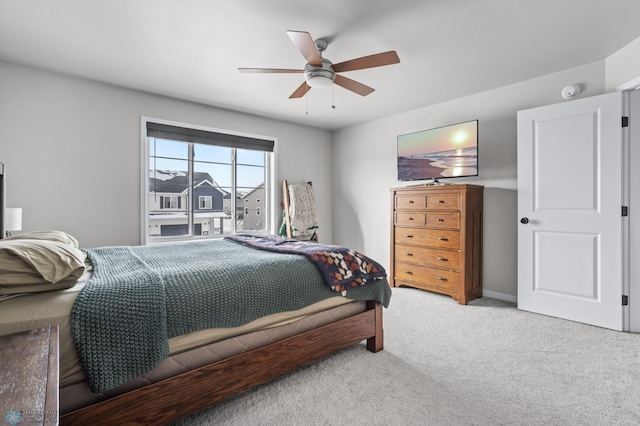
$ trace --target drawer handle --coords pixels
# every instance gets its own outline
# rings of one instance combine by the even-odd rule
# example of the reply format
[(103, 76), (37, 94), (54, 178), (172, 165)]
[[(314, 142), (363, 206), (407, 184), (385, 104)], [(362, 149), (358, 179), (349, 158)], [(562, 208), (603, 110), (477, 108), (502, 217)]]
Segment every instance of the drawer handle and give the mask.
[(408, 219), (409, 221), (413, 221), (415, 219), (413, 217), (409, 217)]
[(409, 200), (409, 204), (414, 204), (414, 201), (413, 200)]
[(405, 237), (408, 238), (413, 238), (413, 235), (407, 234), (405, 234)]
[(441, 241), (449, 241), (449, 239), (444, 237), (438, 237), (437, 239)]
[(442, 281), (448, 281), (448, 279), (446, 278), (441, 277), (437, 277), (437, 280)]
[(438, 203), (443, 204), (446, 202), (443, 200), (439, 200)]
[(439, 257), (438, 256), (437, 260), (442, 261), (448, 261), (448, 260), (447, 258)]
[(411, 271), (405, 271), (405, 273), (409, 275), (413, 275), (413, 272)]
[(440, 222), (444, 222), (444, 219), (440, 218), (438, 218), (437, 221)]
[(413, 253), (405, 253), (406, 256), (412, 257), (413, 255)]

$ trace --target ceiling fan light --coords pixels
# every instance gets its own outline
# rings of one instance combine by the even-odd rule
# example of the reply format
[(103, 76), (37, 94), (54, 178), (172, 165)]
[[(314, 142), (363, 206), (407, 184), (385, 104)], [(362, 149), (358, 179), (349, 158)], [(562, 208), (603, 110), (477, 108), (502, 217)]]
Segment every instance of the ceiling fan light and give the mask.
[(335, 76), (335, 72), (331, 68), (330, 62), (323, 63), (323, 68), (313, 67), (309, 65), (305, 68), (305, 72), (304, 76), (307, 83), (310, 87), (315, 88), (327, 88), (332, 86)]
[(306, 79), (307, 84), (311, 87), (314, 88), (326, 88), (331, 87), (333, 83), (333, 79), (329, 77), (320, 75), (314, 75), (316, 76), (311, 76)]

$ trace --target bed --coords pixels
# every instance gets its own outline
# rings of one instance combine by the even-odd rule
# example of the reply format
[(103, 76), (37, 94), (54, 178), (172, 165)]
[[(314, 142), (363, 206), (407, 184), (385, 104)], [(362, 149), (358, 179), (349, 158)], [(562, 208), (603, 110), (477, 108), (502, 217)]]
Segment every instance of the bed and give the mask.
[[(60, 404), (61, 424), (163, 424), (231, 397), (334, 352), (365, 340), (368, 350), (377, 352), (383, 349), (382, 306), (388, 305), (391, 293), (382, 267), (365, 257), (364, 274), (331, 288), (310, 254), (293, 254), (279, 243), (269, 240), (281, 253), (263, 248), (247, 247), (251, 241), (210, 240), (201, 242), (164, 245), (159, 254), (149, 247), (121, 247), (103, 252), (99, 249), (79, 250), (75, 238), (58, 230), (22, 235), (0, 242), (0, 335), (55, 324), (60, 327)], [(240, 302), (231, 309), (223, 308), (208, 309), (209, 297), (194, 290), (197, 300), (184, 302), (195, 312), (211, 311), (212, 322), (188, 332), (179, 327), (167, 336), (166, 352), (162, 352), (164, 345), (146, 344), (145, 332), (123, 337), (116, 334), (115, 340), (140, 339), (139, 343), (118, 346), (117, 340), (99, 343), (111, 349), (97, 358), (100, 365), (107, 365), (112, 358), (129, 355), (142, 359), (149, 353), (161, 352), (161, 361), (141, 374), (113, 375), (106, 366), (98, 374), (89, 362), (96, 354), (85, 348), (87, 341), (104, 340), (90, 338), (78, 323), (94, 324), (90, 318), (97, 306), (91, 304), (85, 309), (78, 308), (103, 278), (112, 279), (104, 282), (109, 288), (127, 281), (118, 275), (121, 264), (133, 256), (145, 268), (154, 263), (151, 255), (175, 258), (179, 264), (188, 263), (193, 256), (189, 250), (204, 250), (204, 257), (223, 259), (225, 274), (242, 269), (219, 253), (235, 252), (244, 264), (257, 253), (256, 270), (241, 271), (243, 285), (256, 287), (254, 295), (250, 289), (235, 288), (231, 276), (215, 274), (217, 283), (221, 276), (230, 293), (239, 292), (257, 298), (262, 294), (272, 294), (267, 299), (278, 298), (279, 308), (260, 302), (258, 308), (244, 309), (245, 301)], [(66, 269), (74, 271), (65, 277), (62, 269), (30, 264), (27, 269), (50, 278), (48, 283), (15, 282), (20, 272), (3, 266), (3, 258), (18, 256), (1, 249), (5, 246), (18, 244), (39, 246), (54, 244), (65, 253)], [(125, 317), (132, 309), (136, 312), (118, 328), (141, 329), (143, 325), (126, 322), (141, 319), (145, 326), (152, 323), (157, 310), (146, 308), (164, 304), (159, 302), (141, 303), (132, 308), (119, 300), (101, 303), (110, 306), (123, 304), (116, 316)], [(259, 262), (272, 262), (274, 258), (285, 266), (287, 277), (256, 285), (263, 271), (273, 269)], [(311, 295), (301, 296), (289, 291), (294, 285), (312, 289)], [(168, 323), (183, 322), (174, 320), (170, 307), (181, 304), (172, 300), (166, 303)], [(162, 283), (167, 294), (171, 294), (171, 280), (164, 275)], [(222, 293), (214, 298), (224, 301), (225, 307), (233, 303)], [(112, 333), (96, 332), (97, 337)], [(185, 291), (175, 291), (181, 298)], [(19, 294), (17, 288), (28, 290)], [(249, 314), (235, 312), (249, 310)], [(132, 371), (139, 371), (139, 364)]]

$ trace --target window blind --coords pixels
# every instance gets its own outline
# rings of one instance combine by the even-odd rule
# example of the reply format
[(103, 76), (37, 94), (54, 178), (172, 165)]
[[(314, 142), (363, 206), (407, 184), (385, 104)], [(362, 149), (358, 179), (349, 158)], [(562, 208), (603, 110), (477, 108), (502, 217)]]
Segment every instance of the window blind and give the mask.
[(157, 138), (212, 145), (224, 146), (233, 148), (255, 150), (269, 152), (273, 152), (274, 146), (274, 142), (270, 140), (207, 131), (157, 123), (147, 122), (147, 136)]

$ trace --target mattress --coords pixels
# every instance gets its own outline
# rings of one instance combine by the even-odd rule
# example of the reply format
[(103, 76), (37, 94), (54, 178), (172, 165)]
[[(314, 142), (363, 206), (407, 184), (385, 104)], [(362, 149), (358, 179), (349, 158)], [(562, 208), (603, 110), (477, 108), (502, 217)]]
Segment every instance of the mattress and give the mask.
[(4, 335), (55, 324), (59, 325), (60, 342), (59, 346), (60, 360), (59, 367), (61, 384), (69, 383), (83, 380), (83, 375), (71, 335), (70, 318), (70, 311), (77, 296), (91, 275), (92, 268), (88, 266), (83, 275), (78, 279), (78, 283), (73, 287), (63, 290), (27, 294), (0, 301), (0, 335)]
[[(59, 324), (60, 346), (60, 388), (84, 380), (84, 374), (71, 336), (70, 311), (78, 294), (84, 286), (91, 273), (87, 270), (76, 285), (70, 289), (32, 294), (13, 298), (0, 302), (0, 335), (9, 334), (55, 324)], [(206, 329), (175, 337), (169, 340), (170, 354), (176, 354), (192, 348), (250, 332), (254, 330), (274, 327), (292, 322), (314, 313), (353, 301), (340, 296), (325, 300), (298, 311), (284, 312), (265, 317), (239, 327)]]
[[(59, 343), (60, 361), (59, 367), (61, 388), (84, 382), (85, 378), (71, 334), (70, 312), (76, 298), (90, 277), (92, 269), (89, 265), (77, 284), (69, 289), (23, 295), (0, 301), (0, 335), (9, 334), (49, 325), (57, 324), (59, 328), (60, 344)], [(248, 335), (256, 331), (265, 330), (285, 326), (323, 311), (347, 304), (355, 304), (353, 309), (360, 309), (355, 307), (364, 303), (356, 303), (352, 300), (338, 295), (297, 311), (283, 312), (261, 318), (239, 327), (205, 329), (169, 339), (170, 356), (178, 355), (187, 351), (239, 336)], [(194, 362), (189, 364), (193, 369), (216, 359), (206, 356), (202, 363)], [(238, 353), (237, 351), (223, 352), (219, 356)], [(192, 359), (195, 355), (191, 354), (186, 357)], [(352, 315), (349, 308), (344, 311)], [(269, 335), (268, 331), (261, 339)], [(250, 346), (250, 342), (241, 346)], [(255, 336), (250, 338), (257, 341)]]

